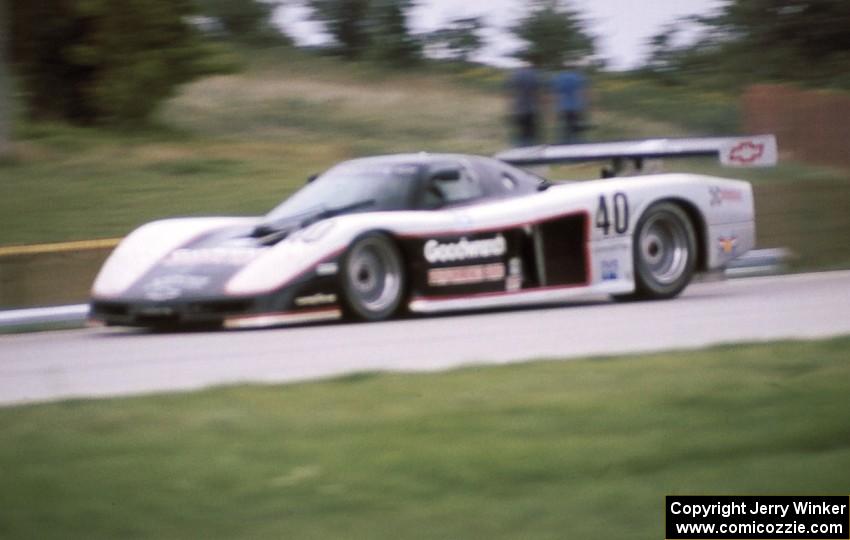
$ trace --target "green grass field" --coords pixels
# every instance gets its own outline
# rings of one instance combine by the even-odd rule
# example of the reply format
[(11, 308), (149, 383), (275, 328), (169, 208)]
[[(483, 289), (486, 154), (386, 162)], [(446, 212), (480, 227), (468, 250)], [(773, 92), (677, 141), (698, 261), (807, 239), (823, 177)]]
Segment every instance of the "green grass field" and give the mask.
[(847, 494), (850, 465), (849, 338), (822, 341), (722, 347), (701, 351), (469, 369), (426, 375), (364, 374), (323, 382), (285, 386), (242, 386), (175, 395), (24, 406), (0, 410), (0, 538), (351, 538), (356, 539), (423, 538), (662, 538), (664, 494)]

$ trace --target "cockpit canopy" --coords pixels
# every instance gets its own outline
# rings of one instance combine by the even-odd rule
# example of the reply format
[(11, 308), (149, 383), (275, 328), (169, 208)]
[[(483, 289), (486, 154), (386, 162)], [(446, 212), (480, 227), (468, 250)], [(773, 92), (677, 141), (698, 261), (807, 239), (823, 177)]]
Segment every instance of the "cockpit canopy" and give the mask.
[(384, 156), (351, 160), (337, 165), (318, 176), (266, 215), (266, 222), (306, 218), (317, 215), (337, 214), (364, 211), (431, 210), (535, 193), (548, 185), (545, 179), (492, 158), (451, 155), (410, 154), (397, 156)]

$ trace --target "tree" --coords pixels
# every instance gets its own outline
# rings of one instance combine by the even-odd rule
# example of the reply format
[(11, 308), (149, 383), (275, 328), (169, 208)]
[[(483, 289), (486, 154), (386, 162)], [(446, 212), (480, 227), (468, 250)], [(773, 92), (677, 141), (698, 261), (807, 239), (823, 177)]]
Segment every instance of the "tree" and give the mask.
[[(726, 0), (717, 12), (708, 16), (689, 18), (703, 26), (703, 38), (687, 46), (672, 47), (664, 43), (664, 35), (656, 36), (648, 68), (654, 71), (661, 67), (671, 73), (688, 76), (700, 72), (713, 72), (715, 78), (733, 80), (738, 84), (761, 80), (792, 80), (801, 82), (850, 84), (846, 68), (850, 61), (850, 33), (846, 30), (850, 17), (850, 3), (845, 0)], [(658, 65), (664, 55), (663, 66)]]
[(367, 50), (370, 40), (368, 25), (368, 19), (370, 0), (308, 0), (308, 5), (312, 11), (312, 18), (322, 23), (337, 43), (340, 53), (348, 59), (358, 58)]
[(807, 61), (816, 61), (834, 54), (850, 52), (850, 34), (847, 30), (850, 23), (850, 4), (845, 0), (733, 0), (728, 2), (720, 16), (714, 22), (752, 47), (780, 47), (787, 50), (792, 50)]
[(8, 34), (7, 11), (5, 2), (0, 2), (0, 161), (11, 153), (10, 133), (12, 120), (11, 91), (9, 82), (10, 76), (6, 63)]
[(842, 0), (728, 0), (718, 16), (704, 20), (725, 35), (729, 42), (728, 50), (757, 69), (759, 75), (772, 78), (818, 78), (846, 71), (847, 62), (850, 58), (850, 34), (847, 30), (850, 19), (850, 2)]
[(283, 0), (196, 0), (200, 13), (214, 20), (226, 36), (230, 39), (251, 44), (265, 44), (286, 41), (286, 37), (274, 26), (271, 20), (275, 10)]
[(124, 0), (120, 3), (104, 0), (12, 0), (12, 19), (14, 30), (11, 49), (12, 67), (20, 79), (29, 114), (37, 118), (56, 118), (83, 124), (137, 122), (145, 120), (162, 100), (171, 95), (176, 86), (201, 74), (199, 67), (204, 51), (200, 37), (188, 20), (196, 11), (192, 0)]
[(390, 63), (403, 64), (417, 60), (421, 53), (421, 45), (411, 34), (407, 26), (407, 13), (414, 4), (414, 0), (308, 0), (307, 5), (312, 9), (312, 18), (322, 23), (334, 39), (340, 54), (349, 59), (361, 58), (367, 56)]
[[(642, 69), (666, 84), (683, 84), (692, 77), (712, 73), (725, 54), (718, 48), (718, 40), (716, 34), (700, 22), (698, 17), (684, 17), (662, 27), (661, 31), (649, 39), (649, 55)], [(724, 79), (719, 83), (726, 84)]]
[(518, 52), (516, 56), (533, 64), (558, 69), (568, 62), (580, 60), (592, 55), (594, 51), (593, 38), (584, 30), (584, 23), (577, 12), (570, 8), (566, 0), (534, 0), (527, 14), (509, 29), (514, 35), (525, 43), (525, 47)]
[(404, 65), (417, 61), (421, 58), (421, 46), (418, 40), (411, 35), (407, 26), (406, 13), (413, 5), (413, 0), (372, 0), (371, 12), (369, 17), (370, 55), (377, 60), (396, 65)]
[(481, 34), (483, 23), (480, 17), (453, 19), (445, 27), (429, 33), (425, 37), (426, 42), (442, 56), (469, 62), (474, 54), (480, 50), (484, 43)]
[(676, 42), (681, 29), (674, 22), (663, 27), (661, 31), (651, 37), (649, 41), (650, 49), (649, 55), (644, 67), (652, 72), (661, 74), (674, 70), (681, 52), (681, 47)]

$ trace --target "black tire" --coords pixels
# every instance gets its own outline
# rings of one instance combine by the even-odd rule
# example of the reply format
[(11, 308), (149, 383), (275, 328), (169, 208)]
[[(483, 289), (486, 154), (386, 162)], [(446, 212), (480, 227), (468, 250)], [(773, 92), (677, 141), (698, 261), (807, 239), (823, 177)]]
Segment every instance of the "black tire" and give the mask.
[(357, 320), (376, 321), (387, 319), (400, 310), (406, 289), (406, 278), (402, 256), (395, 242), (385, 234), (377, 233), (370, 233), (359, 238), (352, 244), (343, 258), (340, 272), (342, 295), (342, 304), (346, 315)]
[(641, 217), (635, 229), (633, 247), (635, 290), (633, 294), (615, 297), (621, 300), (648, 300), (673, 298), (682, 292), (692, 278), (696, 267), (697, 255), (697, 245), (694, 227), (686, 213), (678, 205), (668, 202), (659, 202), (649, 207)]

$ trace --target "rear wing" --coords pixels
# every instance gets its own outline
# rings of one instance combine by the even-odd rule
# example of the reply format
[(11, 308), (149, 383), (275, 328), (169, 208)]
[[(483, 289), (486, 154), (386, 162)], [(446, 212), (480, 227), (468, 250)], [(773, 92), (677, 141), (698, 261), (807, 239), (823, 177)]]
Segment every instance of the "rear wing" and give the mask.
[(621, 170), (624, 160), (633, 160), (637, 169), (642, 169), (644, 159), (679, 158), (706, 156), (717, 156), (723, 165), (735, 167), (760, 167), (775, 166), (778, 154), (775, 135), (758, 135), (756, 136), (701, 138), (674, 138), (564, 145), (540, 146), (511, 149), (497, 154), (495, 158), (517, 166), (527, 166), (607, 160), (614, 160), (614, 172)]

